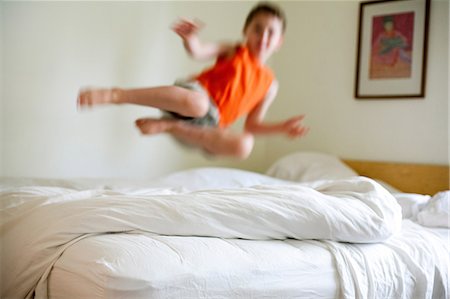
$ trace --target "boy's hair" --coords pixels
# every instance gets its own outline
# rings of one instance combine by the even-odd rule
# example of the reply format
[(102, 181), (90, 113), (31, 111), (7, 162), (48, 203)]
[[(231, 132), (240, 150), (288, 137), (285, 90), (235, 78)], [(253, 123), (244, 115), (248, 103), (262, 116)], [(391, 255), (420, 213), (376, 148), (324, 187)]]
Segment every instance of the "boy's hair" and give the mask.
[(272, 3), (266, 2), (260, 2), (250, 11), (246, 19), (244, 26), (244, 32), (251, 22), (255, 17), (257, 15), (261, 13), (264, 13), (272, 15), (276, 17), (281, 20), (282, 24), (282, 30), (284, 34), (286, 27), (286, 23), (287, 23), (285, 15), (281, 8), (276, 5)]

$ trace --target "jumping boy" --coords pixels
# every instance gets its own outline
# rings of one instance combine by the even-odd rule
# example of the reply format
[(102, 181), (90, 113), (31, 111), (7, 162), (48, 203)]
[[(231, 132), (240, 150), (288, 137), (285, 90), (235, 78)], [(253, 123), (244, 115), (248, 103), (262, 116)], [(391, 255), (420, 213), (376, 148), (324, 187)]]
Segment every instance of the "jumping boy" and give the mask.
[[(254, 144), (254, 135), (281, 133), (293, 138), (305, 136), (309, 129), (301, 124), (302, 115), (292, 117), (284, 121), (275, 123), (264, 123), (263, 119), (277, 94), (278, 84), (272, 72), (265, 64), (269, 57), (282, 46), (286, 24), (284, 13), (275, 5), (268, 3), (260, 3), (253, 8), (248, 15), (243, 28), (244, 41), (240, 43), (204, 43), (198, 38), (199, 24), (188, 20), (180, 20), (171, 29), (181, 37), (185, 48), (192, 58), (199, 60), (217, 58), (214, 66), (182, 82), (178, 81), (172, 86), (164, 86), (136, 89), (124, 89), (118, 88), (81, 90), (77, 101), (81, 107), (107, 103), (112, 104), (128, 103), (159, 108), (171, 116), (158, 119), (148, 118), (137, 119), (136, 124), (143, 134), (154, 134), (166, 132), (183, 142), (202, 149), (211, 154), (246, 159), (250, 154)], [(226, 129), (241, 116), (246, 116), (244, 131), (239, 134)]]

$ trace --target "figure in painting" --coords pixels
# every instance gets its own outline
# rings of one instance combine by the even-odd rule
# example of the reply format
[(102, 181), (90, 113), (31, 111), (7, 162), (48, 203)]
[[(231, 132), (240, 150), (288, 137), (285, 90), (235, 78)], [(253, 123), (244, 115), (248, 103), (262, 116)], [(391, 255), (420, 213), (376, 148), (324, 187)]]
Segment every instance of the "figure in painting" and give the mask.
[[(370, 77), (372, 79), (393, 78), (407, 78), (411, 76), (411, 49), (412, 33), (410, 40), (401, 31), (412, 32), (412, 21), (402, 23), (404, 25), (400, 31), (396, 26), (396, 19), (405, 19), (412, 17), (413, 13), (406, 13), (399, 15), (389, 15), (374, 17), (373, 34), (371, 54)], [(378, 32), (376, 29), (377, 21), (382, 23), (382, 30)]]

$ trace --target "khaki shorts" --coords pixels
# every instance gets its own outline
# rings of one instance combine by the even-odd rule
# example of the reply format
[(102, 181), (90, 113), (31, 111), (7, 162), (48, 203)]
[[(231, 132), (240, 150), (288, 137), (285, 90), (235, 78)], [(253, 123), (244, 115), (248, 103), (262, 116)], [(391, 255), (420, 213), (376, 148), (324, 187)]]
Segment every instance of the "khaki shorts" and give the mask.
[[(220, 117), (217, 106), (211, 98), (210, 103), (208, 111), (205, 116), (197, 118), (184, 116), (174, 112), (164, 111), (164, 116), (166, 117), (178, 119), (193, 125), (200, 126), (204, 126), (217, 127), (219, 123)], [(196, 81), (188, 81), (178, 80), (173, 84), (176, 86), (195, 91), (199, 92), (203, 94), (208, 95), (205, 89)]]

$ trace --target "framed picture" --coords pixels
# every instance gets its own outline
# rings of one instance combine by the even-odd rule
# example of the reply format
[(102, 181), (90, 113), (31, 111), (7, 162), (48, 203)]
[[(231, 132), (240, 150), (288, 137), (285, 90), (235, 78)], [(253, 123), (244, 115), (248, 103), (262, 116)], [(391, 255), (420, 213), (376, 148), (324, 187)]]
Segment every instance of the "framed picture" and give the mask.
[(359, 99), (412, 98), (423, 98), (425, 94), (429, 14), (430, 6), (430, 0), (381, 0), (377, 1), (360, 2), (359, 19), (358, 50), (357, 55), (355, 89), (355, 97)]

